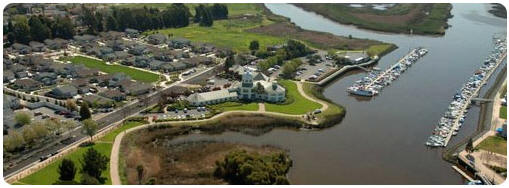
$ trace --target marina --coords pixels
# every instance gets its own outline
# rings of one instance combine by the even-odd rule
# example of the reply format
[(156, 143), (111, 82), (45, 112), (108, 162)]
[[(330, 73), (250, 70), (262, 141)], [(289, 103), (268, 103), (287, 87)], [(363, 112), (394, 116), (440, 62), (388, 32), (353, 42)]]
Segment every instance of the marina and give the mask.
[(371, 71), (367, 73), (368, 75), (359, 80), (352, 86), (347, 89), (347, 93), (348, 92), (355, 95), (362, 96), (371, 97), (376, 95), (385, 87), (391, 84), (391, 82), (395, 80), (412, 65), (416, 63), (420, 58), (427, 54), (428, 50), (424, 48), (419, 47), (412, 50), (407, 55), (402, 58), (396, 63), (389, 68), (382, 72), (379, 68), (375, 68)]
[(455, 94), (452, 101), (443, 117), (441, 117), (438, 124), (425, 144), (432, 147), (446, 147), (452, 137), (458, 134), (458, 132), (465, 120), (466, 115), (473, 99), (478, 96), (481, 89), (486, 83), (497, 67), (502, 63), (506, 56), (506, 39), (494, 39), (495, 44), (495, 48), (483, 63), (483, 65), (469, 78), (467, 83)]

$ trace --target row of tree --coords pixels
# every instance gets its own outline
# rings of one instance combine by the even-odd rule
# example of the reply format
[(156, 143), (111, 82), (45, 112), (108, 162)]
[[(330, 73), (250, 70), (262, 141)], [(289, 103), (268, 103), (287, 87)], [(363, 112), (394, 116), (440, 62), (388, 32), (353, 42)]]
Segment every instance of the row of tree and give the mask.
[(13, 20), (9, 20), (7, 26), (4, 31), (7, 33), (7, 39), (11, 45), (16, 42), (20, 43), (27, 44), (31, 41), (37, 41), (42, 42), (46, 39), (53, 38), (57, 38), (70, 39), (74, 36), (75, 32), (73, 23), (69, 17), (58, 17), (54, 19), (49, 19), (48, 17), (40, 16), (31, 16), (28, 18), (25, 16), (18, 16)]
[(199, 23), (200, 26), (204, 26), (209, 27), (213, 25), (213, 20), (224, 19), (228, 18), (228, 10), (227, 6), (223, 4), (219, 4), (215, 3), (214, 5), (208, 6), (201, 4), (195, 7), (195, 14), (193, 20), (195, 23)]
[(48, 119), (41, 121), (36, 121), (32, 122), (27, 120), (31, 119), (31, 115), (27, 113), (22, 112), (15, 115), (15, 119), (17, 122), (21, 122), (24, 126), (21, 131), (16, 130), (10, 131), (8, 135), (4, 137), (4, 147), (5, 151), (10, 152), (20, 151), (29, 146), (34, 145), (40, 140), (54, 134), (59, 134), (72, 129), (78, 125), (72, 121), (61, 121), (53, 119)]
[(274, 53), (268, 54), (267, 55), (271, 56), (266, 59), (266, 60), (261, 62), (257, 65), (260, 70), (264, 71), (275, 65), (283, 65), (283, 63), (287, 60), (288, 60), (309, 55), (309, 54), (313, 53), (313, 51), (301, 42), (294, 40), (288, 40), (287, 44), (282, 48), (278, 50)]

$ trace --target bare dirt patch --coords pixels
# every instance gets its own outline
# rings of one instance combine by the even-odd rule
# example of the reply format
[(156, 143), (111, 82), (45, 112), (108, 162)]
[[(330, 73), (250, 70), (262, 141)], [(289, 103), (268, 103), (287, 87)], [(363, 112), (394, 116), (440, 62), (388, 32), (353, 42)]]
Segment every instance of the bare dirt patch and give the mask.
[(376, 22), (390, 24), (405, 24), (412, 21), (416, 19), (416, 16), (419, 16), (421, 11), (422, 11), (422, 7), (418, 6), (414, 8), (410, 10), (411, 11), (406, 14), (400, 15), (382, 15), (367, 13), (352, 13), (352, 15), (363, 20), (367, 20), (372, 22)]

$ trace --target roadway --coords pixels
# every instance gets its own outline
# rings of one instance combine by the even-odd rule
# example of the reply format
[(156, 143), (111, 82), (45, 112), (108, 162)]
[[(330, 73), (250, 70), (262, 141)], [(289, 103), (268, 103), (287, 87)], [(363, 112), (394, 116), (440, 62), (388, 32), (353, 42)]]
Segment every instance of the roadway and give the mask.
[[(157, 104), (160, 98), (163, 93), (169, 93), (173, 88), (179, 84), (192, 82), (197, 79), (202, 79), (204, 75), (211, 75), (215, 70), (223, 68), (223, 61), (217, 65), (185, 79), (171, 84), (166, 88), (161, 89), (155, 92), (139, 97), (140, 100), (136, 100), (96, 120), (99, 125), (98, 129), (98, 133), (117, 123), (130, 116), (137, 114), (152, 105)], [(66, 133), (71, 139), (64, 143), (61, 142), (68, 137), (62, 137), (49, 144), (44, 147), (30, 153), (23, 154), (25, 157), (9, 168), (5, 169), (5, 167), (3, 172), (4, 178), (10, 177), (38, 163), (41, 157), (70, 148), (67, 146), (74, 146), (74, 144), (87, 137), (83, 132), (81, 127), (80, 127)]]

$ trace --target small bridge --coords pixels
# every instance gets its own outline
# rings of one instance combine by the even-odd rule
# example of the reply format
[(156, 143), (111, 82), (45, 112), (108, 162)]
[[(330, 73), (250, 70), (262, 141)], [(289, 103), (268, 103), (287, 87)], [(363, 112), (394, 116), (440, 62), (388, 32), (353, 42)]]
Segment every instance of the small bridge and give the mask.
[(478, 98), (472, 98), (471, 101), (474, 102), (484, 103), (487, 102), (493, 102), (493, 99)]
[(358, 65), (356, 65), (352, 66), (363, 70), (367, 72), (371, 71), (370, 70), (362, 66)]

